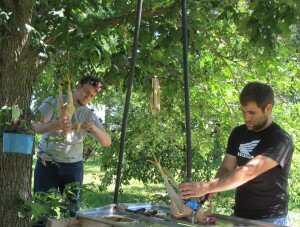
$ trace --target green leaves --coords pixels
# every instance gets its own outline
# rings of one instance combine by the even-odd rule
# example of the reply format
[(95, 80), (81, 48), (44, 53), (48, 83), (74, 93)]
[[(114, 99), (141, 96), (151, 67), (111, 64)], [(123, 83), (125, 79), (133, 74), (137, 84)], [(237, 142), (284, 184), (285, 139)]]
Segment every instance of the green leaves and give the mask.
[(14, 121), (18, 119), (22, 113), (22, 110), (20, 108), (16, 107), (12, 107), (11, 110), (11, 116), (12, 114), (11, 120)]
[(10, 12), (6, 12), (1, 9), (0, 10), (0, 15), (1, 21), (0, 19), (1, 24), (0, 25), (2, 25), (6, 23), (7, 23), (7, 22), (9, 19), (12, 13)]
[[(274, 116), (294, 137), (298, 147), (299, 130), (294, 124), (299, 108), (299, 24), (299, 0), (259, 1), (229, 0), (227, 1), (190, 1), (188, 5), (188, 26), (190, 97), (191, 125), (194, 179), (208, 179), (212, 177), (222, 157), (230, 131), (235, 126), (243, 122), (238, 109), (238, 94), (247, 81), (260, 81), (270, 83), (278, 95)], [(132, 1), (88, 1), (38, 1), (34, 22), (29, 29), (35, 35), (33, 28), (40, 34), (41, 40), (46, 44), (44, 53), (51, 58), (51, 63), (43, 71), (35, 88), (37, 98), (44, 99), (50, 92), (56, 94), (55, 78), (62, 77), (70, 71), (75, 81), (85, 75), (95, 74), (103, 80), (104, 90), (95, 102), (107, 105), (106, 120), (106, 128), (113, 137), (113, 146), (105, 150), (96, 146), (89, 140), (85, 145), (97, 153), (97, 158), (107, 173), (103, 178), (103, 185), (109, 185), (115, 174), (119, 148), (123, 109), (131, 59), (136, 3)], [(145, 182), (158, 182), (159, 178), (153, 168), (145, 162), (154, 153), (162, 159), (162, 165), (183, 179), (185, 171), (186, 139), (182, 47), (181, 5), (173, 0), (145, 1), (143, 13), (130, 109), (126, 133), (125, 160), (123, 170), (123, 183), (128, 183), (132, 177)], [(150, 79), (156, 75), (161, 85), (161, 111), (155, 116), (151, 116), (149, 101), (151, 86)], [(7, 19), (10, 14), (1, 12), (0, 16)]]

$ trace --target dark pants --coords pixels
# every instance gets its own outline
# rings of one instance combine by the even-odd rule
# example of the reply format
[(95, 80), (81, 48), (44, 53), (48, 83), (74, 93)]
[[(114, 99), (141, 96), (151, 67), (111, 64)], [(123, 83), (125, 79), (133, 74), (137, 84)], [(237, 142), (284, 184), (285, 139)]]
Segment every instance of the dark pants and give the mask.
[[(81, 187), (83, 182), (83, 161), (72, 163), (50, 162), (46, 161), (46, 166), (42, 165), (39, 158), (36, 163), (34, 174), (34, 193), (41, 192), (47, 192), (51, 189), (58, 189), (62, 193), (66, 190), (66, 185), (71, 183), (76, 184), (76, 187), (72, 187), (72, 192), (69, 198), (70, 203), (72, 207), (70, 211), (70, 216), (75, 216), (76, 211), (79, 210), (81, 193), (79, 187)], [(65, 191), (68, 192), (68, 190)]]

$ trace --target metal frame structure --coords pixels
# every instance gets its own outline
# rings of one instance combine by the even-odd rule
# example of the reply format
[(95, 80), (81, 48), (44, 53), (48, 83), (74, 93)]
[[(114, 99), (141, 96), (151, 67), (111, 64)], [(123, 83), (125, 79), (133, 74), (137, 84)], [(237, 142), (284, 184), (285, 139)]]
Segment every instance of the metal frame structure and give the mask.
[[(118, 205), (118, 198), (121, 179), (122, 167), (124, 157), (125, 143), (127, 122), (129, 109), (132, 86), (134, 76), (138, 43), (142, 12), (142, 8), (143, 0), (138, 0), (136, 12), (136, 22), (135, 27), (134, 42), (132, 51), (132, 55), (130, 73), (127, 88), (126, 98), (123, 116), (122, 124), (121, 139), (119, 157), (117, 171), (117, 175), (115, 187), (114, 199), (114, 203)], [(191, 137), (190, 116), (189, 87), (188, 64), (188, 33), (187, 4), (187, 0), (182, 0), (182, 21), (183, 43), (183, 64), (184, 78), (185, 100), (186, 129), (187, 156), (186, 154), (186, 173), (187, 171), (186, 181), (191, 181), (192, 179), (191, 171), (192, 167), (192, 158)]]

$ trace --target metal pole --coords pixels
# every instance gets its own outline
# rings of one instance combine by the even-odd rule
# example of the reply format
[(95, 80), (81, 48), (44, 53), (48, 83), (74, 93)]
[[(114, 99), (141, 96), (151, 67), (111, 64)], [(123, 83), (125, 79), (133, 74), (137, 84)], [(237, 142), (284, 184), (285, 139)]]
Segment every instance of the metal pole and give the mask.
[(122, 125), (121, 137), (120, 148), (118, 164), (117, 171), (117, 175), (115, 188), (114, 199), (114, 203), (117, 204), (118, 202), (118, 197), (121, 179), (121, 174), (122, 166), (124, 155), (125, 141), (126, 133), (126, 129), (128, 116), (130, 100), (132, 88), (132, 85), (134, 76), (136, 59), (138, 43), (138, 39), (139, 35), (141, 19), (142, 10), (142, 6), (143, 0), (138, 0), (138, 3), (136, 13), (136, 22), (135, 27), (134, 42), (132, 52), (131, 66), (130, 70), (130, 74), (128, 82), (126, 97), (126, 99), (123, 116)]
[(188, 29), (187, 12), (187, 0), (182, 0), (182, 21), (183, 43), (183, 62), (184, 80), (185, 100), (185, 104), (186, 126), (186, 139), (187, 147), (186, 164), (187, 172), (186, 181), (192, 181), (191, 171), (192, 167), (192, 159), (191, 138), (191, 132), (190, 113), (189, 92), (189, 86), (188, 65), (188, 34), (187, 27)]

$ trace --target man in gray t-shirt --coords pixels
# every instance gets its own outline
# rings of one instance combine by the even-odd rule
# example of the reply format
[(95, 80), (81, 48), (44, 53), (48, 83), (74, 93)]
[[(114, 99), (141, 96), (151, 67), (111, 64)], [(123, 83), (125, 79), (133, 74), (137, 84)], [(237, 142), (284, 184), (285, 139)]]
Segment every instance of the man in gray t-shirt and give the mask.
[[(111, 145), (111, 139), (109, 135), (103, 128), (96, 115), (86, 105), (92, 101), (98, 94), (101, 88), (99, 80), (94, 77), (88, 76), (81, 79), (76, 88), (72, 97), (63, 96), (61, 97), (48, 97), (39, 108), (41, 115), (41, 121), (33, 124), (35, 130), (37, 134), (43, 134), (38, 149), (38, 158), (34, 174), (34, 192), (46, 192), (52, 189), (59, 189), (62, 194), (65, 189), (66, 185), (72, 183), (77, 183), (82, 185), (83, 179), (83, 141), (88, 132), (103, 146), (107, 147)], [(71, 118), (61, 114), (57, 110), (60, 101), (67, 102), (72, 99), (75, 109)], [(71, 200), (72, 207), (69, 214), (74, 215), (79, 208), (79, 203), (78, 198)], [(74, 191), (79, 198), (79, 190)]]

